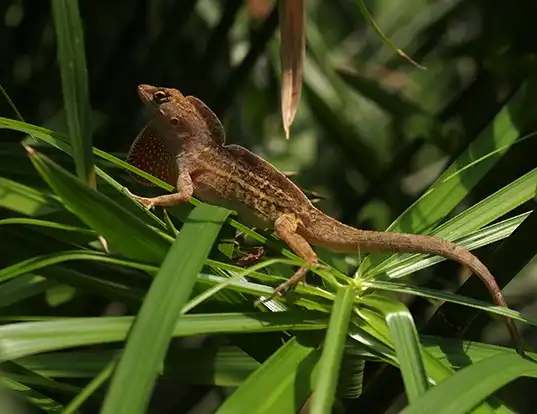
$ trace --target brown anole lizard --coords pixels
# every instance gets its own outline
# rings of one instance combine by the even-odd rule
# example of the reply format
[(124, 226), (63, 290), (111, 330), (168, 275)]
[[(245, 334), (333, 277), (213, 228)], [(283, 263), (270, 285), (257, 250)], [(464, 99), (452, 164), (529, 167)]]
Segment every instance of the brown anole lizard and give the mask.
[[(171, 184), (178, 189), (176, 193), (149, 198), (128, 194), (148, 208), (157, 206), (168, 207), (187, 202), (193, 196), (205, 202), (229, 208), (236, 211), (249, 224), (255, 227), (271, 229), (301, 258), (310, 266), (317, 266), (318, 258), (310, 245), (316, 245), (343, 252), (407, 252), (433, 254), (448, 258), (467, 266), (484, 282), (497, 306), (507, 307), (506, 302), (492, 274), (475, 256), (459, 245), (430, 236), (412, 234), (361, 230), (345, 225), (316, 208), (295, 184), (268, 162), (239, 145), (225, 145), (225, 134), (223, 126), (215, 114), (200, 100), (191, 96), (185, 96), (175, 89), (140, 85), (137, 90), (141, 100), (153, 109), (154, 117), (134, 141), (127, 158), (129, 163)], [(305, 279), (308, 267), (300, 267), (288, 281), (277, 287), (276, 294)], [(507, 327), (515, 343), (518, 352), (522, 352), (522, 340), (512, 319), (506, 318)], [(143, 183), (150, 185), (147, 180), (137, 179)]]

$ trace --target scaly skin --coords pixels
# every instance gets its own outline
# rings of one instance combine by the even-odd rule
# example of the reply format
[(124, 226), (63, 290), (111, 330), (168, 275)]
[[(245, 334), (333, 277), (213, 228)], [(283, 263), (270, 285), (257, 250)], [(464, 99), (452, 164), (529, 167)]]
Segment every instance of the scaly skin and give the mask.
[[(484, 283), (498, 306), (507, 307), (506, 302), (493, 276), (479, 259), (461, 246), (430, 236), (388, 232), (364, 231), (345, 225), (317, 209), (297, 186), (271, 164), (244, 148), (236, 145), (225, 145), (224, 129), (215, 114), (197, 98), (190, 96), (185, 97), (176, 89), (139, 85), (138, 92), (141, 100), (154, 109), (154, 118), (135, 140), (127, 158), (130, 163), (176, 187), (177, 193), (150, 198), (130, 195), (150, 209), (155, 206), (169, 207), (186, 202), (193, 196), (205, 202), (236, 210), (243, 219), (252, 226), (272, 229), (300, 257), (310, 266), (317, 266), (318, 258), (310, 245), (316, 245), (343, 252), (407, 252), (439, 255), (468, 266)], [(309, 268), (300, 267), (291, 278), (276, 289), (276, 294), (304, 279)], [(506, 324), (519, 352), (522, 353), (522, 341), (512, 319), (506, 317)]]

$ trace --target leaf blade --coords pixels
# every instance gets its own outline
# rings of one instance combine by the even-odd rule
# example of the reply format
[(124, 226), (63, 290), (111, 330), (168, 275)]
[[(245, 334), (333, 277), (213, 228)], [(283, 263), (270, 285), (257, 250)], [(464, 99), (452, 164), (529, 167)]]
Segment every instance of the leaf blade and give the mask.
[(355, 293), (353, 286), (345, 286), (339, 288), (336, 296), (331, 314), (328, 328), (324, 342), (324, 348), (319, 363), (317, 375), (311, 407), (312, 414), (319, 414), (331, 411), (335, 400), (335, 394), (338, 382), (338, 377), (344, 350), (345, 341), (348, 332), (350, 319)]
[(87, 73), (82, 25), (77, 0), (52, 0), (52, 10), (58, 48), (58, 59), (61, 71), (62, 88), (69, 132), (73, 149), (73, 156), (78, 177), (90, 185), (90, 187), (95, 188), (95, 171), (93, 163), (92, 148), (91, 107), (90, 109)]
[[(458, 414), (466, 413), (502, 386), (517, 378), (524, 376), (537, 377), (537, 364), (515, 355), (507, 353), (488, 358), (461, 370), (432, 389), (401, 412), (407, 414), (428, 412)], [(454, 394), (458, 398), (453, 398)]]

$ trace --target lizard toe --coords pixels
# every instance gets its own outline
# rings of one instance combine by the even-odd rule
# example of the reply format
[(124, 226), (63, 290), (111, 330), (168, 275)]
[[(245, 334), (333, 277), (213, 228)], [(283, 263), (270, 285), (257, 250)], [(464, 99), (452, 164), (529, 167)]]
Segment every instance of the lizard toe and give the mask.
[(124, 192), (132, 199), (142, 204), (146, 209), (150, 210), (154, 208), (154, 201), (152, 198), (148, 198), (139, 196), (132, 193), (128, 188), (124, 187)]

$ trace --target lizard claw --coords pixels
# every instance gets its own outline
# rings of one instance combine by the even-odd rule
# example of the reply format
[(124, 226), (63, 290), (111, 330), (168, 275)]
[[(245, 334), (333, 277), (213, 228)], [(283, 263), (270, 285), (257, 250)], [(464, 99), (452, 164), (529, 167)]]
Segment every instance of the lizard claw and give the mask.
[[(274, 291), (270, 297), (266, 299), (261, 301), (262, 304), (273, 299), (278, 296), (282, 296), (286, 294), (290, 290), (294, 288), (301, 282), (306, 286), (306, 275), (309, 269), (305, 267), (300, 267), (291, 278), (277, 286)], [(317, 263), (314, 268), (322, 269), (326, 270), (330, 268), (329, 266)]]
[(138, 196), (132, 193), (128, 188), (124, 187), (124, 192), (131, 198), (137, 201), (143, 205), (147, 210), (151, 210), (154, 206), (154, 202), (152, 198), (149, 198)]
[(300, 267), (291, 278), (277, 286), (271, 296), (265, 300), (262, 301), (262, 303), (269, 301), (273, 299), (278, 296), (283, 296), (288, 290), (293, 288), (301, 282), (305, 283), (306, 274), (310, 270), (304, 267)]

